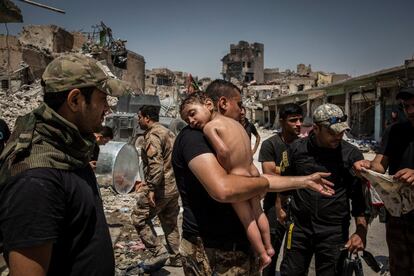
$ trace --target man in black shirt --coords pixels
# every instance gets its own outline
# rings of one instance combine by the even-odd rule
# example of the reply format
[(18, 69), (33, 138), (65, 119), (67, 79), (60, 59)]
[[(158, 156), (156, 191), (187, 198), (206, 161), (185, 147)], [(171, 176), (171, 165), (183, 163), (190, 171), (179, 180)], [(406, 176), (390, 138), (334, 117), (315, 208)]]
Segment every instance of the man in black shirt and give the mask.
[[(257, 258), (254, 256), (242, 225), (230, 203), (247, 200), (271, 190), (280, 191), (305, 187), (312, 187), (322, 192), (331, 190), (324, 186), (328, 183), (323, 179), (327, 174), (316, 173), (309, 176), (284, 178), (280, 176), (269, 176), (271, 183), (264, 177), (250, 177), (228, 174), (220, 165), (211, 146), (201, 131), (188, 126), (180, 132), (175, 141), (173, 149), (172, 162), (178, 188), (181, 196), (183, 209), (182, 237), (180, 248), (185, 275), (259, 275)], [(240, 117), (241, 95), (238, 87), (229, 82), (221, 80), (215, 80), (207, 88), (206, 93), (211, 97), (218, 112), (228, 117), (239, 121)]]
[[(287, 149), (288, 145), (298, 138), (301, 130), (301, 125), (303, 118), (303, 113), (302, 109), (299, 105), (291, 103), (283, 106), (280, 110), (279, 115), (279, 120), (281, 128), (281, 132), (265, 140), (262, 144), (259, 154), (259, 160), (262, 164), (262, 172), (268, 174), (276, 174), (280, 175), (280, 165), (282, 161), (287, 162), (287, 155), (282, 155)], [(281, 199), (278, 193), (273, 192), (269, 192), (265, 195), (263, 207), (268, 218), (270, 227), (272, 244), (276, 254), (272, 258), (272, 263), (263, 270), (263, 276), (269, 276), (276, 275), (276, 268), (277, 260), (285, 233), (285, 225), (286, 213), (282, 206)]]
[[(396, 97), (402, 101), (404, 111), (408, 120), (407, 122), (399, 122), (392, 125), (382, 146), (382, 151), (376, 155), (373, 161), (363, 160), (359, 162), (355, 165), (355, 170), (360, 171), (364, 168), (368, 168), (384, 174), (388, 168), (390, 175), (394, 175), (394, 180), (410, 185), (413, 189), (414, 181), (414, 88), (402, 88)], [(389, 250), (390, 266), (391, 275), (414, 275), (414, 211), (411, 211), (405, 214), (402, 214), (398, 217), (387, 214), (386, 223), (386, 237)]]
[[(365, 204), (360, 179), (354, 176), (351, 170), (355, 162), (363, 159), (361, 152), (354, 146), (342, 140), (344, 132), (349, 128), (342, 110), (338, 106), (331, 104), (325, 104), (318, 107), (313, 114), (314, 130), (308, 137), (297, 140), (290, 145), (288, 151), (288, 162), (282, 162), (281, 167), (282, 175), (303, 175), (318, 171), (330, 172), (329, 180), (334, 183), (335, 194), (331, 197), (325, 197), (307, 189), (292, 191), (291, 212), (292, 222), (289, 226), (285, 246), (285, 253), (281, 267), (281, 275), (306, 275), (313, 255), (315, 253), (315, 263), (316, 275), (326, 276), (341, 275), (342, 263), (347, 251), (352, 252), (363, 250), (365, 245), (367, 225), (364, 215), (365, 211)], [(349, 237), (350, 213), (349, 199), (352, 199), (352, 214), (356, 220), (356, 232)]]
[(7, 261), (11, 275), (79, 275), (114, 276), (114, 257), (109, 230), (107, 226), (97, 182), (89, 163), (95, 141), (93, 133), (99, 131), (105, 115), (109, 110), (107, 95), (119, 96), (126, 92), (127, 87), (125, 83), (111, 77), (106, 69), (94, 59), (78, 54), (66, 54), (55, 59), (46, 68), (41, 80), (44, 90), (44, 103), (30, 113), (18, 118), (10, 140), (0, 158), (0, 235), (4, 245), (4, 255)]

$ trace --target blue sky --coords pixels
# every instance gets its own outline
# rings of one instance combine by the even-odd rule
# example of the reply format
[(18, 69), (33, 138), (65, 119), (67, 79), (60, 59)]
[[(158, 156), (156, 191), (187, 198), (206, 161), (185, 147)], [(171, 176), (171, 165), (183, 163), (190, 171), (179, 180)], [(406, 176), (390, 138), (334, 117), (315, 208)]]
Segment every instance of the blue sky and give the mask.
[[(53, 24), (61, 26), (70, 31), (92, 31), (91, 26), (102, 21), (112, 29), (114, 37), (127, 40), (127, 48), (144, 56), (147, 69), (163, 67), (188, 72), (199, 76), (220, 77), (221, 63), (220, 59), (228, 52), (231, 43), (236, 43), (240, 40), (263, 43), (265, 48), (265, 68), (295, 69), (298, 63), (311, 64), (313, 70), (350, 74), (355, 76), (402, 64), (405, 59), (411, 58), (414, 54), (414, 42), (412, 16), (414, 0), (244, 0), (120, 0), (116, 1), (100, 0), (35, 0), (67, 11), (64, 15), (26, 4), (19, 1), (14, 1), (22, 10), (25, 23), (13, 23), (7, 24), (12, 35), (18, 33), (25, 24)], [(3, 23), (0, 27), (2, 33), (7, 32)]]

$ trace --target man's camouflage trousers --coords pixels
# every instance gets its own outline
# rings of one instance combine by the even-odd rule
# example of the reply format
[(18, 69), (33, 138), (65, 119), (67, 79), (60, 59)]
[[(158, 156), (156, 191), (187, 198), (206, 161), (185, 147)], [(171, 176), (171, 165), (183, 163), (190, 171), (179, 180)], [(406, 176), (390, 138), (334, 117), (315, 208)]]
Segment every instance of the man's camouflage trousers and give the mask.
[[(179, 240), (180, 240), (177, 222), (179, 211), (178, 199), (179, 195), (166, 198), (155, 198), (155, 207), (150, 206), (147, 196), (148, 191), (144, 190), (136, 193), (137, 203), (132, 212), (131, 217), (133, 223), (142, 241), (148, 250), (152, 252), (153, 256), (157, 256), (162, 254), (168, 252), (171, 258), (179, 257)], [(164, 247), (162, 242), (155, 232), (152, 220), (156, 215), (158, 217), (166, 239), (166, 248)]]
[(204, 248), (201, 238), (196, 238), (196, 240), (191, 242), (183, 237), (180, 246), (180, 252), (185, 276), (243, 276), (260, 276), (258, 258), (255, 257), (253, 251), (246, 252), (242, 251), (230, 251), (213, 248)]

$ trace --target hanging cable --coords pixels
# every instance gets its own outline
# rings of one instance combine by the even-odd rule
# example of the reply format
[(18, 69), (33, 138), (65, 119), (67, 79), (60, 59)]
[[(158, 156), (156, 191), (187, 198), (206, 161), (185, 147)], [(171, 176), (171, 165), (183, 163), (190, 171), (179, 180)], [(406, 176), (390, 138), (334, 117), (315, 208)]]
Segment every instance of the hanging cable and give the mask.
[(8, 86), (6, 92), (6, 96), (8, 95), (11, 90), (11, 74), (10, 76), (12, 69), (11, 71), (10, 54), (10, 48), (8, 39), (9, 37), (9, 32), (8, 28), (7, 23), (3, 23), (5, 24), (6, 32), (6, 40), (7, 58), (7, 68), (6, 66), (7, 73), (6, 71), (8, 78)]

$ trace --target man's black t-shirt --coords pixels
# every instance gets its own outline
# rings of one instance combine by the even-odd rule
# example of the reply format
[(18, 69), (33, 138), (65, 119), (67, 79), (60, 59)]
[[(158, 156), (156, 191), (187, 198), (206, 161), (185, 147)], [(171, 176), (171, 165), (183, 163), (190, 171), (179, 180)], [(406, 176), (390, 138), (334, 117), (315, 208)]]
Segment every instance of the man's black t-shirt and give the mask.
[(407, 168), (414, 169), (414, 128), (410, 122), (404, 122), (402, 123), (396, 123), (390, 127), (387, 139), (384, 141), (382, 154), (388, 157), (389, 167), (389, 174), (392, 175), (403, 168)]
[(253, 123), (251, 123), (246, 117), (245, 121), (246, 120), (244, 127), (247, 133), (250, 140), (251, 140), (251, 136), (252, 134), (256, 136), (258, 135), (258, 132), (256, 128)]
[[(275, 162), (276, 166), (280, 166), (282, 159), (283, 152), (287, 150), (287, 146), (285, 142), (284, 143), (280, 137), (280, 134), (275, 134), (277, 135), (272, 136), (264, 141), (261, 146), (259, 153), (259, 159), (258, 157), (259, 162)], [(277, 193), (272, 192), (268, 192), (265, 197), (263, 207), (266, 212), (271, 208), (275, 206), (276, 195)]]
[(16, 249), (36, 246), (52, 241), (53, 246), (48, 275), (114, 275), (114, 258), (112, 245), (95, 176), (90, 166), (73, 171), (60, 170), (49, 168), (36, 168), (22, 172), (0, 188), (0, 230), (4, 246), (6, 260), (9, 252)]
[(297, 140), (289, 145), (288, 154), (289, 159), (288, 165), (282, 173), (282, 175), (308, 175), (317, 172), (330, 172), (331, 174), (327, 179), (334, 184), (335, 194), (330, 197), (324, 196), (314, 191), (307, 189), (301, 189), (292, 192), (293, 199), (291, 205), (291, 210), (295, 221), (301, 225), (311, 229), (316, 232), (326, 232), (330, 226), (345, 226), (349, 224), (350, 212), (349, 199), (352, 199), (352, 216), (364, 215), (365, 211), (365, 202), (362, 190), (361, 182), (352, 172), (352, 167), (355, 162), (363, 159), (362, 153), (355, 147), (347, 142), (342, 140), (340, 145), (336, 149), (324, 148), (317, 146), (315, 139), (315, 135), (312, 134), (305, 138)]
[(172, 160), (176, 181), (182, 201), (184, 211), (183, 216), (183, 235), (187, 235), (201, 237), (207, 247), (209, 242), (214, 242), (215, 244), (226, 243), (248, 243), (244, 229), (231, 204), (225, 204), (215, 201), (207, 192), (203, 186), (192, 172), (188, 166), (189, 162), (194, 158), (202, 154), (214, 152), (201, 131), (186, 126), (179, 134), (176, 138), (173, 149)]

